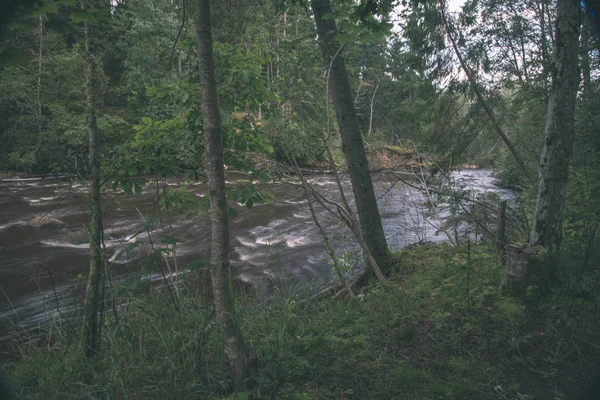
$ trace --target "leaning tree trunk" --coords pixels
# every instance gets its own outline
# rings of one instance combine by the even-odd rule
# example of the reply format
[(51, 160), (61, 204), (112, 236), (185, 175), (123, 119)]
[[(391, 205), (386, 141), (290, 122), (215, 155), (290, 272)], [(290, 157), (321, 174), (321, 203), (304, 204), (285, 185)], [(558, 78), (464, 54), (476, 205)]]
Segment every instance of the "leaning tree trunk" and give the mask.
[(235, 389), (239, 390), (243, 389), (246, 367), (245, 348), (242, 335), (235, 319), (235, 312), (233, 295), (230, 289), (229, 240), (228, 211), (225, 183), (223, 142), (213, 58), (213, 46), (211, 30), (210, 0), (196, 0), (196, 17), (197, 49), (199, 61), (199, 72), (202, 98), (203, 126), (205, 138), (205, 167), (208, 177), (212, 236), (210, 269), (215, 311), (223, 332), (227, 356), (233, 367), (233, 377)]
[[(89, 147), (89, 159), (90, 175), (89, 196), (91, 217), (90, 230), (90, 268), (85, 297), (85, 314), (83, 330), (83, 340), (84, 352), (87, 357), (91, 357), (99, 351), (100, 345), (100, 326), (98, 313), (100, 288), (103, 281), (103, 270), (101, 250), (102, 232), (102, 223), (100, 197), (100, 164), (98, 154), (98, 129), (96, 117), (96, 92), (97, 84), (95, 54), (91, 27), (88, 22), (84, 22), (84, 49), (86, 62), (85, 79), (86, 113)], [(84, 2), (80, 1), (81, 7), (84, 8)]]
[(390, 270), (390, 256), (384, 233), (370, 174), (367, 159), (354, 105), (348, 76), (340, 45), (334, 37), (337, 28), (334, 19), (324, 17), (333, 11), (329, 0), (312, 0), (311, 4), (320, 41), (320, 47), (327, 63), (331, 67), (329, 85), (342, 141), (342, 146), (348, 167), (357, 209), (362, 235), (377, 263), (387, 275)]
[(445, 27), (447, 35), (452, 45), (454, 52), (457, 57), (462, 69), (466, 75), (471, 87), (474, 91), (477, 98), (492, 124), (492, 126), (505, 144), (522, 170), (530, 181), (533, 181), (533, 176), (522, 157), (510, 139), (506, 134), (503, 129), (500, 122), (496, 117), (494, 112), (488, 103), (479, 87), (474, 73), (463, 58), (451, 28), (450, 23), (446, 15), (446, 5), (444, 0), (440, 0), (438, 4), (441, 11), (442, 21)]
[(552, 251), (558, 250), (560, 246), (562, 227), (562, 220), (566, 194), (569, 162), (572, 151), (574, 135), (573, 129), (577, 94), (580, 77), (578, 65), (579, 32), (581, 19), (581, 7), (578, 0), (558, 0), (557, 7), (556, 35), (553, 53), (552, 80), (552, 92), (548, 108), (545, 131), (545, 138), (541, 156), (537, 200), (530, 240), (530, 245), (541, 245)]

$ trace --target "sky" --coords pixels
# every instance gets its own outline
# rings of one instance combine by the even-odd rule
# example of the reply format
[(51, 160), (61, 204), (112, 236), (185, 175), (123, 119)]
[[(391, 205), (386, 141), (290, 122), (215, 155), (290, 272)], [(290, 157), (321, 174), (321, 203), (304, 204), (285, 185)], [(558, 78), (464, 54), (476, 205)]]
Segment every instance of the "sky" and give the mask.
[[(448, 11), (452, 13), (460, 11), (466, 0), (447, 0), (448, 10)], [(399, 25), (395, 24), (394, 28), (392, 28), (392, 31), (398, 33), (401, 31)], [(399, 7), (403, 7), (400, 5), (396, 6)]]
[(465, 0), (449, 0), (448, 3), (448, 8), (450, 12), (452, 12), (459, 11), (462, 6), (465, 2)]

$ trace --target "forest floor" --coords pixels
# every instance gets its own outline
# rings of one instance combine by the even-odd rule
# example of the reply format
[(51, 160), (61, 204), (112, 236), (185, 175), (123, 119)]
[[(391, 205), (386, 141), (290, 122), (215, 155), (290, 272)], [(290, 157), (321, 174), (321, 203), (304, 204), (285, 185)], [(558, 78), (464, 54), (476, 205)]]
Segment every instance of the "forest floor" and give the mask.
[(543, 280), (543, 287), (529, 286), (520, 291), (501, 288), (505, 272), (497, 253), (484, 245), (454, 248), (444, 244), (413, 246), (397, 253), (397, 264), (386, 288), (373, 281), (361, 289), (357, 299), (333, 300), (326, 296), (304, 300), (311, 292), (280, 287), (271, 295), (249, 291), (238, 293), (238, 319), (253, 355), (246, 393), (231, 394), (221, 335), (211, 327), (211, 308), (202, 295), (203, 290), (191, 277), (180, 289), (178, 311), (165, 290), (125, 288), (116, 292), (121, 302), (119, 323), (112, 315), (106, 315), (101, 354), (92, 361), (82, 358), (76, 334), (68, 324), (51, 324), (44, 339), (34, 344), (12, 344), (18, 359), (4, 365), (17, 399), (190, 399), (207, 398), (252, 399), (572, 399), (592, 373), (600, 355), (600, 303), (594, 271), (574, 268), (556, 269), (553, 279)]

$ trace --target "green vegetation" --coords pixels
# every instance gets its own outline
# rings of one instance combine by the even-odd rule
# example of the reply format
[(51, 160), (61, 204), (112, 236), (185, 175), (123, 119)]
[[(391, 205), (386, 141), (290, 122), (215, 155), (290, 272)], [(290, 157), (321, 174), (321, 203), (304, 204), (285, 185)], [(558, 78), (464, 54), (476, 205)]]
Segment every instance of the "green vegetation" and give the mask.
[[(38, 0), (10, 3), (8, 18), (0, 20), (0, 172), (41, 174), (68, 173), (88, 182), (90, 208), (85, 210), (91, 262), (77, 283), (83, 285), (87, 275), (84, 323), (69, 315), (50, 323), (35, 343), (12, 342), (8, 370), (17, 399), (87, 398), (381, 399), (541, 399), (572, 395), (591, 364), (600, 359), (599, 232), (600, 224), (600, 51), (597, 15), (575, 0), (466, 0), (459, 10), (451, 10), (445, 0), (220, 0), (118, 0)], [(237, 217), (233, 202), (249, 207), (272, 200), (261, 188), (275, 176), (301, 190), (345, 292), (314, 297), (309, 284), (295, 292), (275, 281), (273, 293), (234, 291), (231, 270), (229, 220)], [(154, 215), (141, 217), (150, 242), (151, 256), (131, 263), (141, 269), (113, 287), (111, 264), (104, 241), (104, 190), (120, 188), (131, 197), (150, 182), (156, 191)], [(379, 169), (412, 171), (410, 183), (401, 176), (388, 189), (403, 185), (421, 191), (405, 209), (390, 211), (427, 219), (451, 244), (414, 247), (390, 254), (370, 173)], [(212, 260), (196, 260), (187, 270), (179, 267), (170, 216), (180, 212), (192, 218), (209, 211)], [(452, 182), (451, 171), (466, 165), (493, 167), (502, 183), (523, 189), (500, 222), (497, 195), (478, 195), (463, 182)], [(317, 216), (325, 208), (354, 238), (367, 267), (363, 276), (344, 276), (337, 254)], [(303, 177), (302, 167), (331, 168), (338, 193), (326, 196)], [(141, 278), (171, 256), (177, 273), (157, 288)], [(205, 193), (169, 188), (167, 179), (203, 181)], [(353, 192), (345, 193), (337, 170), (348, 172)], [(225, 169), (248, 174), (226, 185)], [(30, 225), (51, 221), (63, 223), (48, 216), (36, 216)], [(511, 243), (495, 242), (498, 232), (506, 232)], [(132, 253), (139, 241), (122, 251)]]
[[(476, 399), (493, 398), (516, 399), (544, 399), (556, 392), (572, 396), (586, 378), (585, 372), (594, 361), (600, 336), (600, 299), (592, 277), (564, 270), (545, 290), (531, 285), (522, 294), (499, 289), (505, 273), (496, 253), (482, 245), (455, 249), (447, 245), (412, 247), (401, 252), (387, 289), (374, 282), (366, 286), (357, 300), (332, 300), (327, 296), (305, 301), (304, 295), (279, 292), (267, 299), (257, 293), (238, 293), (238, 320), (254, 353), (246, 392), (228, 398), (230, 386), (227, 363), (219, 330), (204, 329), (210, 324), (211, 307), (199, 292), (189, 289), (180, 299), (180, 314), (175, 311), (167, 293), (154, 289), (147, 295), (137, 293), (123, 299), (120, 324), (109, 322), (103, 329), (102, 357), (90, 363), (81, 356), (66, 325), (53, 325), (39, 343), (19, 346), (20, 360), (6, 366), (18, 399), (136, 398), (177, 399), (215, 398), (298, 399)], [(193, 288), (199, 285), (189, 277), (184, 287)]]

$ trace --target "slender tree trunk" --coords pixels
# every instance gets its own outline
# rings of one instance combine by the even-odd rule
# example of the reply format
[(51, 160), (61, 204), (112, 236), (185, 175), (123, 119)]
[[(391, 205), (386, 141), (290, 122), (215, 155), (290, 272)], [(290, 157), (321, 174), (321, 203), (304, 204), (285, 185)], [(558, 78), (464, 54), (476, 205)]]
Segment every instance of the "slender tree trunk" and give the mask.
[[(90, 230), (90, 268), (85, 297), (85, 317), (83, 330), (84, 352), (87, 357), (91, 357), (99, 351), (100, 345), (100, 325), (98, 313), (100, 290), (103, 279), (103, 270), (101, 250), (102, 234), (102, 222), (100, 196), (100, 164), (98, 154), (99, 136), (96, 115), (96, 91), (97, 85), (95, 53), (91, 25), (84, 21), (84, 47), (86, 63), (85, 78), (86, 113), (89, 147), (89, 167), (90, 173), (89, 196), (91, 217)], [(84, 8), (84, 1), (79, 4)]]
[(196, 21), (197, 47), (199, 62), (199, 71), (202, 99), (202, 108), (204, 123), (205, 147), (205, 168), (207, 173), (209, 186), (211, 228), (212, 232), (210, 269), (215, 311), (217, 319), (222, 327), (227, 356), (233, 367), (233, 382), (236, 390), (242, 390), (246, 373), (245, 347), (242, 335), (235, 318), (235, 311), (230, 279), (231, 279), (229, 260), (229, 235), (228, 210), (225, 185), (223, 140), (219, 110), (217, 89), (214, 71), (210, 0), (196, 0)]
[[(377, 92), (378, 88), (380, 84), (381, 80), (378, 80), (373, 92), (372, 96), (370, 98), (370, 106), (369, 123), (368, 136), (370, 140), (372, 133), (373, 122), (374, 110), (374, 105)], [(412, 100), (412, 86), (409, 90), (409, 94)]]
[(356, 112), (354, 105), (347, 71), (339, 43), (335, 40), (334, 35), (337, 29), (334, 19), (324, 17), (333, 11), (329, 0), (312, 0), (311, 4), (320, 41), (320, 47), (327, 63), (331, 66), (330, 77), (330, 91), (342, 140), (342, 146), (345, 156), (353, 189), (362, 234), (373, 256), (385, 274), (390, 272), (390, 255), (383, 229), (374, 191)]
[(41, 91), (41, 75), (42, 71), (43, 41), (43, 18), (41, 14), (39, 17), (39, 38), (38, 61), (38, 66), (37, 89), (37, 107), (38, 129), (38, 134), (37, 151), (40, 151), (42, 143), (42, 114)]
[(546, 35), (545, 9), (544, 0), (539, 1), (539, 17), (540, 32), (541, 44), (542, 66), (542, 83), (545, 90), (547, 88), (548, 68), (548, 41)]
[(520, 28), (520, 40), (522, 60), (523, 70), (524, 75), (526, 84), (527, 83), (529, 83), (529, 76), (527, 66), (526, 54), (525, 45), (525, 40), (523, 36), (523, 28), (521, 22), (519, 22)]
[(578, 0), (558, 0), (555, 41), (553, 52), (552, 81), (552, 92), (548, 108), (545, 131), (545, 138), (541, 155), (537, 201), (530, 240), (530, 245), (541, 245), (552, 251), (559, 250), (562, 230), (562, 219), (566, 194), (569, 162), (572, 151), (574, 134), (573, 129), (577, 92), (580, 79), (578, 64), (579, 32), (581, 20), (581, 6)]

